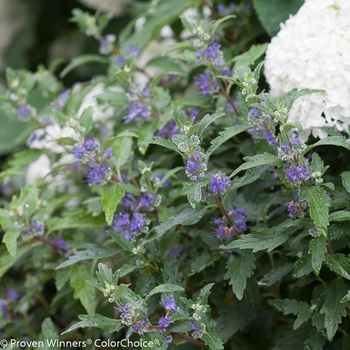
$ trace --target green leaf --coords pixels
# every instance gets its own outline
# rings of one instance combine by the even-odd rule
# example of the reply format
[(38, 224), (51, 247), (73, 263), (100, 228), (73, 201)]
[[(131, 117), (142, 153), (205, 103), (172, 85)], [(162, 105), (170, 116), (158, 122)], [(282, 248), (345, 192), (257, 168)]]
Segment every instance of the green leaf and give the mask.
[(350, 261), (348, 257), (347, 257), (343, 254), (337, 253), (339, 254), (336, 254), (328, 255), (326, 259), (326, 263), (329, 269), (334, 272), (349, 280), (350, 280)]
[(342, 183), (347, 192), (349, 192), (350, 194), (350, 172), (348, 171), (341, 173), (341, 175)]
[(209, 283), (201, 289), (197, 298), (196, 303), (201, 305), (205, 305), (208, 303), (208, 299), (211, 292), (211, 288), (216, 284), (214, 283)]
[(5, 247), (5, 246), (0, 247), (0, 277), (1, 277), (16, 263), (35, 247), (41, 245), (41, 242), (34, 242), (31, 244), (27, 244), (20, 246), (17, 248), (17, 252), (15, 257), (12, 257), (7, 251)]
[(206, 186), (202, 183), (187, 183), (187, 182), (183, 184), (183, 187), (182, 194), (186, 194), (188, 200), (192, 207), (192, 208), (196, 208), (197, 206), (200, 202), (202, 198), (202, 187)]
[(83, 260), (100, 259), (109, 257), (114, 256), (121, 251), (118, 249), (113, 249), (104, 247), (99, 245), (91, 244), (85, 244), (85, 250), (79, 251), (76, 252), (75, 255), (70, 255), (68, 259), (55, 268), (60, 269), (74, 264), (78, 262)]
[(235, 69), (239, 66), (250, 66), (254, 64), (256, 60), (260, 58), (265, 52), (267, 48), (268, 44), (269, 43), (264, 43), (262, 44), (253, 45), (249, 48), (250, 49), (242, 54), (241, 54), (234, 57), (233, 61), (237, 63), (235, 63)]
[(128, 162), (128, 161), (133, 153), (132, 149), (133, 143), (133, 141), (131, 137), (121, 137), (116, 139), (112, 145), (112, 150), (114, 157), (114, 163), (117, 169), (120, 169), (122, 165), (123, 165)]
[(84, 135), (87, 135), (90, 131), (92, 129), (93, 117), (93, 111), (94, 113), (93, 107), (89, 107), (85, 109), (84, 110), (80, 118), (79, 117), (79, 122), (82, 127), (84, 127)]
[(139, 127), (138, 132), (139, 137), (138, 142), (138, 148), (141, 154), (144, 155), (146, 154), (148, 147), (148, 145), (153, 138), (155, 133), (158, 128), (158, 123), (157, 121), (153, 121), (151, 122), (145, 122)]
[(175, 50), (184, 49), (190, 49), (194, 50), (193, 45), (183, 42), (178, 42), (180, 43), (175, 43), (168, 46), (166, 50), (164, 51), (163, 55), (165, 55), (170, 52)]
[(268, 34), (272, 37), (276, 35), (280, 29), (280, 23), (284, 23), (288, 19), (290, 14), (294, 14), (297, 13), (298, 9), (303, 5), (304, 1), (302, 0), (295, 0), (291, 1), (277, 0), (267, 2), (263, 0), (253, 0), (253, 4), (256, 11), (258, 17), (262, 25)]
[(158, 57), (154, 58), (149, 61), (148, 62), (146, 66), (155, 66), (162, 69), (166, 72), (167, 75), (175, 75), (186, 76), (186, 74), (182, 67), (178, 64), (174, 62), (174, 60), (169, 57), (165, 56), (161, 57)]
[(218, 334), (214, 329), (210, 329), (206, 331), (206, 332), (201, 338), (205, 343), (211, 350), (219, 350), (224, 349), (223, 343)]
[(166, 344), (166, 339), (164, 335), (164, 334), (159, 331), (154, 331), (143, 334), (142, 337), (141, 335), (140, 342), (142, 350), (166, 350), (169, 348)]
[(121, 322), (121, 320), (111, 319), (106, 317), (99, 314), (95, 314), (90, 316), (86, 315), (79, 315), (78, 317), (81, 321), (75, 324), (68, 329), (62, 333), (62, 335), (72, 331), (78, 328), (94, 327), (102, 329), (107, 331), (110, 333), (117, 332), (123, 328), (124, 326)]
[(258, 285), (261, 286), (265, 286), (269, 287), (279, 281), (285, 276), (292, 271), (294, 267), (294, 263), (285, 263), (285, 264), (275, 269), (269, 271), (264, 275), (262, 279), (259, 280)]
[(23, 211), (23, 216), (28, 222), (29, 220), (36, 210), (38, 204), (39, 198), (39, 192), (37, 188), (35, 186), (31, 185), (27, 185), (27, 186), (21, 189), (21, 192), (19, 198), (13, 199), (12, 203), (10, 204), (13, 206), (21, 207)]
[[(230, 337), (239, 331), (243, 332), (246, 326), (248, 326), (251, 321), (253, 321), (256, 316), (256, 310), (254, 310), (254, 306), (248, 302), (244, 299), (241, 301), (236, 300), (231, 304), (226, 306), (220, 310), (220, 315), (217, 320), (217, 330), (220, 335), (220, 337), (225, 344)], [(239, 317), (232, 317), (232, 315), (239, 315)]]
[(191, 267), (188, 272), (188, 276), (191, 276), (203, 270), (207, 267), (210, 266), (221, 257), (221, 255), (208, 252), (206, 252), (195, 258), (195, 261), (191, 263)]
[(197, 2), (194, 0), (178, 0), (176, 1), (163, 1), (158, 4), (155, 12), (151, 14), (147, 19), (146, 17), (146, 22), (143, 26), (142, 31), (136, 32), (123, 43), (123, 47), (127, 47), (132, 45), (142, 50), (149, 42), (159, 31), (164, 25), (171, 25), (174, 21), (178, 20), (179, 16), (188, 8), (193, 6)]
[(321, 237), (316, 237), (311, 239), (309, 242), (309, 248), (308, 253), (311, 254), (311, 262), (316, 275), (319, 275), (320, 270), (323, 262), (325, 259), (325, 255), (327, 252), (327, 243), (324, 237), (320, 236)]
[(285, 315), (289, 314), (298, 315), (294, 323), (293, 330), (297, 329), (312, 316), (314, 312), (311, 307), (307, 302), (288, 299), (283, 300), (268, 300), (268, 303), (274, 307), (277, 311), (281, 312)]
[(219, 118), (225, 115), (225, 113), (216, 113), (212, 115), (208, 114), (207, 114), (198, 122), (199, 128), (197, 132), (198, 137), (202, 137), (204, 130), (212, 123)]
[(265, 153), (249, 157), (245, 157), (243, 158), (246, 162), (237, 168), (230, 176), (231, 177), (232, 177), (241, 171), (257, 167), (258, 166), (264, 165), (275, 166), (281, 166), (283, 163), (279, 158), (269, 153)]
[(310, 209), (310, 216), (313, 220), (317, 228), (323, 235), (327, 235), (327, 228), (329, 225), (329, 214), (328, 209), (330, 205), (330, 198), (322, 188), (318, 186), (314, 186), (310, 187), (307, 187), (302, 190), (300, 194), (300, 201), (307, 201)]
[(308, 152), (315, 147), (323, 145), (341, 146), (349, 150), (350, 150), (350, 141), (344, 137), (342, 136), (331, 136), (322, 139), (314, 144), (309, 146), (304, 149), (303, 154), (304, 155)]
[(198, 222), (202, 217), (206, 209), (202, 208), (190, 209), (189, 208), (184, 210), (178, 214), (173, 216), (170, 220), (155, 227), (151, 230), (149, 236), (140, 240), (140, 245), (143, 245), (152, 241), (160, 237), (173, 227), (179, 225), (192, 225)]
[(307, 257), (303, 257), (301, 258), (296, 262), (294, 270), (292, 274), (293, 278), (299, 278), (305, 275), (309, 275), (313, 270), (313, 267), (311, 261), (311, 257), (309, 254)]
[(196, 95), (189, 95), (183, 98), (184, 99), (179, 99), (175, 101), (177, 105), (181, 105), (183, 108), (192, 107), (199, 107), (205, 109), (206, 109), (210, 108), (212, 99), (211, 96), (204, 95), (198, 94), (194, 94)]
[(343, 281), (342, 279), (336, 278), (329, 284), (325, 288), (325, 300), (323, 305), (320, 311), (320, 314), (325, 314), (325, 326), (328, 340), (331, 341), (333, 338), (338, 328), (338, 324), (342, 323), (342, 317), (346, 317), (346, 305), (340, 302), (345, 294), (347, 293), (348, 289), (347, 285)]
[(82, 65), (84, 65), (90, 63), (94, 63), (107, 64), (109, 63), (109, 59), (105, 57), (103, 57), (99, 55), (89, 54), (85, 54), (87, 55), (82, 55), (73, 59), (62, 71), (60, 74), (60, 78), (63, 78), (69, 73), (76, 68)]
[[(1, 127), (0, 130), (0, 155), (8, 153), (17, 147), (24, 143), (27, 138), (31, 133), (31, 132), (35, 130), (35, 125), (29, 123), (25, 123), (20, 121), (12, 115), (0, 109), (0, 123)], [(26, 137), (16, 138), (21, 134), (26, 135)]]
[(255, 182), (261, 175), (264, 172), (271, 166), (268, 165), (263, 165), (257, 167), (253, 169), (250, 169), (245, 172), (244, 176), (240, 177), (235, 177), (230, 186), (229, 187), (228, 191), (231, 191)]
[(230, 279), (229, 284), (232, 285), (232, 289), (238, 300), (242, 300), (244, 291), (246, 287), (247, 278), (251, 277), (254, 273), (256, 267), (254, 263), (255, 259), (254, 255), (249, 251), (244, 250), (239, 257), (232, 255), (228, 261), (226, 265), (227, 271), (223, 279)]
[(182, 154), (181, 153), (175, 145), (170, 140), (164, 139), (160, 137), (153, 137), (153, 139), (149, 141), (146, 141), (139, 144), (153, 144), (161, 146), (172, 150), (180, 154)]
[(222, 24), (228, 20), (235, 18), (237, 17), (234, 15), (229, 15), (217, 20), (216, 20), (209, 24), (208, 29), (207, 29), (210, 35), (213, 36), (217, 31)]
[(240, 238), (232, 242), (225, 247), (227, 249), (250, 249), (254, 252), (267, 249), (267, 253), (271, 251), (283, 243), (295, 232), (296, 228), (294, 227), (289, 228), (285, 228), (283, 224), (275, 227), (269, 228), (264, 228), (253, 230), (251, 234), (245, 234), (240, 236)]
[(70, 282), (71, 287), (74, 289), (74, 293), (73, 297), (76, 299), (79, 298), (81, 303), (90, 316), (93, 312), (94, 308), (94, 304), (95, 294), (94, 287), (87, 283), (86, 282), (87, 279), (91, 278), (91, 270), (90, 266), (84, 266), (72, 265), (69, 272)]
[(6, 247), (9, 253), (12, 257), (15, 257), (16, 256), (17, 248), (17, 239), (20, 234), (20, 232), (21, 231), (17, 230), (12, 229), (14, 230), (9, 230), (4, 234), (2, 242), (6, 244)]
[(184, 288), (173, 284), (162, 284), (152, 289), (145, 298), (145, 302), (146, 301), (152, 296), (156, 294), (162, 293), (166, 293), (179, 292), (184, 291)]
[(120, 233), (116, 231), (113, 230), (109, 230), (108, 232), (113, 239), (117, 242), (119, 246), (123, 248), (125, 251), (132, 252), (133, 249), (135, 248), (133, 244), (128, 240)]
[(206, 152), (206, 154), (208, 157), (225, 142), (231, 138), (244, 131), (248, 130), (251, 126), (243, 125), (238, 125), (236, 126), (230, 127), (225, 129), (225, 130), (220, 132), (218, 137), (211, 141), (211, 145)]
[(44, 347), (40, 346), (40, 349), (48, 350), (50, 349), (59, 350), (60, 348), (58, 345), (56, 346), (48, 343), (51, 340), (59, 339), (59, 336), (56, 330), (52, 321), (48, 316), (47, 318), (45, 318), (42, 324), (41, 329), (40, 340), (44, 343)]
[(338, 211), (331, 213), (329, 217), (329, 221), (333, 222), (337, 222), (348, 221), (350, 220), (350, 212), (348, 211)]
[(108, 225), (111, 225), (113, 221), (114, 214), (118, 205), (125, 194), (125, 189), (123, 185), (119, 184), (115, 184), (111, 186), (104, 186), (101, 192), (102, 194), (102, 198), (101, 202), (103, 205), (103, 210), (105, 213), (106, 221)]
[(101, 216), (95, 217), (89, 214), (87, 215), (66, 216), (61, 218), (53, 218), (47, 221), (49, 232), (56, 231), (69, 228), (89, 228), (89, 229), (93, 228), (102, 227), (106, 225), (105, 219)]
[(128, 130), (124, 130), (124, 131), (120, 133), (116, 136), (111, 137), (106, 139), (103, 145), (103, 151), (104, 151), (108, 148), (112, 147), (112, 146), (116, 140), (120, 138), (127, 137), (131, 138), (134, 137), (138, 138), (138, 135), (134, 132)]
[(59, 292), (69, 280), (69, 274), (67, 273), (68, 272), (63, 270), (56, 273), (55, 280), (55, 281), (56, 288)]

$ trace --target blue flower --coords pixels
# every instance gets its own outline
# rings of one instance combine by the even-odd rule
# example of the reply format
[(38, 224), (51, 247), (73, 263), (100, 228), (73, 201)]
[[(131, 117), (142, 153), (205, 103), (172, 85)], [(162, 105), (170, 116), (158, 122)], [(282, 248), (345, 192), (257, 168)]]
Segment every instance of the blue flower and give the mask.
[(111, 169), (108, 164), (102, 163), (103, 164), (98, 164), (93, 162), (89, 162), (87, 166), (87, 173), (86, 175), (87, 181), (89, 185), (96, 184), (102, 185), (104, 184), (110, 179), (111, 175)]
[(209, 192), (212, 194), (224, 193), (231, 182), (227, 176), (227, 175), (220, 171), (216, 174), (211, 175), (211, 180), (208, 184)]
[(204, 178), (206, 170), (207, 170), (205, 155), (201, 152), (197, 151), (195, 151), (193, 155), (188, 157), (188, 159), (186, 165), (186, 174), (193, 182), (197, 182), (202, 178)]
[(196, 80), (196, 84), (198, 85), (201, 90), (201, 94), (204, 95), (213, 94), (217, 92), (219, 88), (218, 82), (212, 74), (207, 74), (203, 73), (198, 76)]
[(135, 101), (131, 103), (129, 107), (128, 114), (122, 118), (125, 120), (125, 123), (128, 123), (132, 121), (140, 122), (143, 121), (150, 119), (151, 115), (151, 108), (147, 105), (143, 103)]
[(32, 109), (27, 105), (23, 105), (25, 104), (18, 106), (17, 112), (19, 119), (23, 120), (25, 121), (29, 119), (32, 114)]

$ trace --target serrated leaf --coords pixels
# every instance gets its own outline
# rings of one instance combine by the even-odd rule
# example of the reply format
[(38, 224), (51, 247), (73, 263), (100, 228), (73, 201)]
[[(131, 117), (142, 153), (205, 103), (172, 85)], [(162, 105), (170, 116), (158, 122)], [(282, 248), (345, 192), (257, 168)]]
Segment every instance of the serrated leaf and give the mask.
[(78, 328), (94, 327), (102, 329), (107, 331), (111, 333), (121, 330), (124, 326), (121, 322), (121, 320), (111, 319), (106, 317), (99, 314), (95, 314), (90, 316), (86, 315), (79, 315), (78, 317), (81, 321), (75, 324), (68, 329), (62, 333), (62, 335), (72, 331)]
[(218, 334), (214, 329), (210, 329), (206, 331), (206, 332), (201, 338), (205, 343), (211, 350), (220, 350), (224, 349), (223, 343)]
[(238, 167), (230, 176), (230, 178), (232, 177), (241, 171), (257, 167), (258, 166), (266, 165), (273, 166), (281, 166), (283, 163), (279, 158), (269, 153), (265, 153), (249, 157), (244, 157), (245, 163)]
[(209, 24), (208, 29), (207, 29), (210, 35), (213, 36), (217, 31), (222, 24), (228, 20), (235, 18), (236, 18), (236, 15), (228, 15), (220, 19), (216, 20)]
[(232, 289), (238, 300), (242, 300), (244, 291), (246, 287), (247, 278), (251, 277), (254, 273), (256, 267), (254, 263), (255, 259), (254, 255), (249, 251), (242, 251), (241, 255), (239, 256), (232, 255), (228, 261), (226, 265), (227, 270), (228, 270), (224, 276), (224, 279), (230, 279), (229, 284), (232, 285)]
[(161, 350), (166, 350), (169, 348), (166, 344), (166, 339), (164, 334), (163, 334), (159, 331), (154, 331), (147, 333), (143, 334), (140, 340), (142, 340), (140, 342), (142, 350), (156, 350), (154, 349)]
[(324, 237), (320, 236), (321, 237), (316, 237), (312, 238), (309, 242), (309, 248), (308, 252), (311, 256), (311, 262), (316, 275), (319, 275), (320, 270), (323, 262), (325, 259), (325, 255), (327, 252), (327, 243)]
[(208, 114), (207, 114), (196, 124), (200, 126), (199, 127), (197, 133), (198, 137), (202, 137), (204, 130), (212, 123), (219, 118), (225, 115), (225, 113), (216, 113), (212, 115)]
[(328, 209), (330, 205), (330, 198), (322, 188), (318, 186), (313, 186), (311, 187), (307, 187), (302, 190), (300, 194), (300, 201), (307, 201), (310, 209), (310, 216), (313, 220), (318, 230), (320, 230), (325, 236), (327, 233), (327, 228), (329, 225), (329, 214)]
[(347, 192), (349, 192), (350, 194), (350, 172), (348, 171), (341, 173), (341, 175), (342, 183)]
[(235, 69), (239, 66), (249, 66), (254, 64), (256, 60), (262, 56), (265, 52), (267, 48), (268, 44), (269, 43), (262, 43), (264, 44), (253, 45), (249, 48), (250, 49), (242, 54), (235, 56), (233, 60), (235, 62)]
[(253, 169), (250, 169), (245, 172), (244, 176), (240, 177), (235, 177), (228, 189), (228, 191), (234, 190), (252, 183), (256, 181), (261, 175), (264, 172), (271, 166), (268, 165), (263, 165), (257, 167)]
[(74, 255), (69, 256), (68, 260), (65, 261), (58, 266), (57, 265), (56, 269), (60, 269), (74, 264), (79, 261), (86, 260), (95, 259), (99, 259), (113, 256), (120, 252), (120, 249), (113, 249), (104, 247), (99, 245), (91, 244), (86, 244), (85, 247), (86, 249), (81, 251), (77, 251)]
[(330, 342), (333, 338), (338, 328), (338, 324), (342, 323), (342, 317), (346, 317), (346, 305), (340, 302), (345, 294), (346, 294), (348, 289), (346, 285), (342, 279), (336, 278), (329, 284), (325, 288), (325, 300), (323, 305), (320, 311), (320, 314), (325, 314), (325, 323), (324, 323), (326, 330), (328, 339)]
[(105, 57), (99, 56), (101, 55), (85, 54), (87, 55), (82, 55), (73, 59), (62, 71), (60, 74), (60, 78), (64, 78), (67, 74), (76, 68), (82, 65), (90, 63), (94, 63), (107, 64), (109, 63), (109, 59)]
[(128, 162), (128, 161), (133, 153), (132, 149), (133, 143), (133, 141), (131, 137), (120, 137), (115, 140), (111, 147), (114, 157), (114, 163), (117, 169), (120, 169), (122, 165), (123, 165)]
[(314, 311), (312, 310), (310, 305), (306, 302), (302, 301), (298, 301), (293, 299), (287, 299), (283, 300), (268, 300), (268, 303), (274, 307), (277, 311), (281, 312), (285, 315), (289, 314), (298, 315), (294, 323), (293, 330), (297, 329), (312, 316)]
[(39, 200), (39, 192), (37, 188), (35, 186), (31, 185), (27, 185), (27, 186), (21, 189), (21, 192), (19, 198), (12, 201), (12, 204), (17, 206), (21, 206), (23, 208), (24, 214), (23, 212), (23, 217), (27, 220), (29, 220), (36, 210), (37, 205)]
[(188, 272), (188, 276), (191, 276), (203, 270), (207, 267), (210, 266), (221, 257), (221, 255), (208, 252), (206, 252), (200, 255), (201, 256), (196, 257), (195, 261), (191, 263), (191, 267)]
[(276, 227), (268, 228), (264, 228), (257, 230), (252, 230), (252, 234), (245, 234), (240, 236), (240, 238), (232, 242), (225, 247), (227, 249), (250, 249), (254, 252), (267, 249), (267, 253), (271, 251), (283, 243), (293, 234), (296, 229), (295, 227), (288, 228), (284, 228), (283, 224)]
[(49, 341), (57, 339), (59, 339), (59, 336), (56, 330), (52, 321), (48, 316), (47, 318), (45, 318), (42, 324), (41, 329), (40, 340), (43, 342), (44, 346), (40, 346), (41, 349), (47, 350), (51, 349), (55, 350), (59, 350), (60, 348), (58, 345), (54, 344), (49, 344)]
[(309, 275), (313, 270), (313, 267), (311, 261), (311, 257), (309, 254), (308, 256), (300, 258), (295, 264), (295, 267), (292, 274), (293, 278), (299, 278), (305, 275)]
[(266, 286), (268, 287), (274, 284), (279, 281), (290, 272), (292, 271), (294, 267), (294, 263), (285, 263), (285, 264), (275, 269), (271, 270), (265, 274), (263, 278), (259, 280), (258, 285), (261, 286)]
[(344, 137), (342, 136), (331, 136), (322, 139), (314, 144), (309, 146), (304, 149), (303, 154), (304, 155), (308, 152), (315, 147), (323, 145), (341, 146), (349, 150), (350, 150), (350, 141)]
[(208, 303), (208, 299), (211, 292), (211, 288), (216, 284), (214, 283), (209, 283), (201, 289), (198, 296), (196, 300), (196, 303), (203, 305), (205, 305)]
[(90, 265), (84, 266), (72, 265), (69, 272), (70, 282), (71, 287), (74, 289), (74, 293), (73, 297), (80, 300), (81, 304), (82, 304), (89, 315), (93, 313), (94, 307), (95, 292), (93, 286), (85, 282), (91, 277)]
[(206, 156), (208, 156), (208, 157), (226, 141), (242, 132), (247, 131), (250, 127), (251, 126), (243, 125), (238, 125), (228, 128), (227, 128), (223, 131), (220, 132), (218, 137), (211, 141), (211, 145), (206, 152)]
[[(220, 310), (220, 315), (217, 320), (217, 326), (216, 328), (220, 336), (224, 343), (226, 343), (230, 337), (239, 331), (244, 331), (245, 327), (256, 317), (256, 310), (254, 310), (254, 306), (248, 302), (244, 299), (241, 301), (235, 300), (231, 305), (226, 306)], [(239, 315), (239, 317), (233, 317), (233, 315)]]
[(111, 225), (113, 221), (114, 214), (118, 205), (125, 194), (125, 189), (123, 185), (121, 184), (114, 184), (114, 185), (107, 187), (105, 186), (102, 190), (101, 195), (102, 193), (102, 198), (101, 202), (103, 205), (103, 210), (105, 213), (106, 221), (108, 225)]
[(87, 135), (90, 131), (92, 129), (93, 117), (94, 109), (91, 107), (85, 108), (82, 114), (79, 119), (79, 122), (82, 127), (84, 127), (84, 135)]
[(152, 289), (145, 298), (145, 302), (146, 301), (152, 296), (156, 294), (163, 293), (179, 292), (184, 291), (184, 288), (173, 284), (162, 284)]
[(202, 208), (191, 209), (189, 208), (184, 210), (178, 214), (173, 216), (170, 220), (155, 227), (151, 230), (149, 236), (140, 240), (139, 245), (143, 245), (152, 241), (160, 237), (173, 227), (179, 225), (193, 225), (199, 221), (202, 217), (206, 209)]
[(17, 230), (12, 229), (14, 230), (9, 230), (4, 234), (2, 242), (6, 244), (6, 247), (9, 253), (12, 257), (15, 257), (16, 256), (17, 248), (17, 239), (20, 234), (20, 232), (21, 231)]
[(105, 219), (101, 216), (95, 217), (90, 214), (86, 215), (66, 216), (65, 217), (53, 218), (46, 222), (49, 229), (49, 232), (56, 231), (64, 229), (73, 228), (87, 228), (92, 229), (90, 228), (104, 227), (106, 224)]
[[(144, 144), (153, 144), (165, 147), (166, 148), (170, 149), (180, 154), (182, 154), (181, 153), (175, 145), (169, 140), (154, 136), (152, 140), (144, 142)], [(141, 144), (143, 144), (142, 142)]]
[(69, 273), (68, 275), (67, 271), (58, 271), (60, 272), (56, 273), (55, 282), (56, 287), (59, 292), (69, 280)]
[(133, 249), (135, 248), (133, 244), (128, 240), (120, 233), (116, 231), (112, 230), (108, 230), (108, 232), (113, 239), (117, 242), (119, 246), (123, 248), (125, 251), (132, 252)]
[(182, 194), (186, 194), (188, 200), (192, 207), (192, 208), (196, 208), (197, 206), (200, 202), (202, 198), (202, 187), (205, 186), (201, 183), (184, 183), (183, 185), (183, 189)]
[(338, 211), (331, 213), (329, 216), (329, 221), (333, 222), (337, 222), (348, 221), (350, 220), (350, 212), (348, 211)]
[(347, 257), (343, 254), (337, 253), (339, 254), (336, 254), (328, 255), (326, 259), (326, 263), (329, 269), (334, 272), (349, 280), (350, 280), (350, 261), (348, 257)]

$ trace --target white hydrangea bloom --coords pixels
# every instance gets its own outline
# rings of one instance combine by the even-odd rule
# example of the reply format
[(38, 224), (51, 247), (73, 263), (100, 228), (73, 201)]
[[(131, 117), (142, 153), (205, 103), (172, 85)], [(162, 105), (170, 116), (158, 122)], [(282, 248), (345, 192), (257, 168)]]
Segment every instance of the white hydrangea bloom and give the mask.
[(266, 54), (265, 75), (270, 87), (271, 95), (278, 96), (294, 88), (324, 89), (326, 93), (314, 93), (298, 98), (294, 104), (289, 117), (291, 122), (300, 122), (305, 130), (301, 136), (306, 140), (310, 133), (321, 138), (327, 135), (318, 128), (324, 126), (333, 127), (340, 131), (347, 131), (350, 123), (350, 0), (306, 0), (296, 15), (289, 18), (286, 23), (281, 25), (281, 30), (272, 40), (268, 47)]
[(28, 167), (26, 175), (26, 183), (29, 184), (36, 184), (39, 180), (43, 180), (49, 173), (51, 169), (51, 163), (49, 158), (46, 154), (42, 154), (38, 159), (38, 160), (30, 164)]

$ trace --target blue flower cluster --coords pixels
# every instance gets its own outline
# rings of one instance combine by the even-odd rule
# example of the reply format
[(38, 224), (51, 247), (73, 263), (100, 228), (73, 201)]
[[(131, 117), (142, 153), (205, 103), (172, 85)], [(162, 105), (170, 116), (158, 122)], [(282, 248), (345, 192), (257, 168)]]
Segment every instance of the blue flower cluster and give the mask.
[(101, 156), (101, 149), (99, 141), (95, 138), (87, 138), (83, 144), (79, 144), (75, 145), (73, 149), (75, 157), (83, 164), (87, 164), (86, 180), (89, 185), (96, 184), (102, 185), (106, 183), (111, 177), (112, 173), (110, 166), (105, 162), (112, 157), (112, 151), (109, 147)]
[(148, 227), (150, 222), (145, 213), (140, 213), (136, 212), (131, 215), (127, 213), (119, 212), (114, 215), (113, 222), (111, 226), (114, 230), (120, 232), (127, 240), (134, 241), (136, 237), (143, 233), (148, 231)]
[(201, 73), (196, 79), (196, 83), (200, 89), (202, 95), (212, 95), (219, 91), (219, 85), (216, 79), (213, 74), (209, 73), (208, 74), (204, 73)]
[(218, 173), (211, 175), (211, 179), (208, 184), (208, 188), (210, 193), (215, 195), (220, 193), (222, 194), (226, 192), (226, 190), (231, 183), (231, 182), (227, 176), (227, 175), (219, 171)]
[(211, 64), (214, 66), (220, 66), (224, 65), (225, 61), (224, 62), (223, 52), (219, 49), (221, 49), (221, 45), (217, 42), (217, 38), (215, 37), (214, 37), (211, 43), (209, 43), (206, 49), (200, 49), (196, 51), (196, 57), (199, 62), (203, 64)]
[(278, 143), (274, 134), (271, 130), (275, 128), (270, 116), (263, 112), (260, 114), (258, 107), (253, 107), (250, 111), (248, 115), (248, 122), (256, 127), (249, 130), (248, 132), (252, 135), (254, 139), (265, 139), (267, 143), (271, 146), (277, 146)]
[(36, 220), (32, 220), (26, 228), (21, 231), (22, 237), (24, 240), (28, 240), (34, 237), (43, 235), (44, 231), (44, 223), (40, 221)]
[(197, 182), (204, 178), (205, 177), (205, 173), (207, 169), (206, 160), (204, 153), (199, 151), (194, 151), (193, 155), (189, 155), (189, 156), (186, 163), (186, 174), (193, 182)]
[(214, 218), (213, 222), (216, 226), (214, 233), (217, 238), (221, 238), (223, 237), (230, 238), (234, 235), (238, 233), (239, 234), (243, 232), (247, 229), (245, 211), (243, 208), (238, 208), (228, 213), (234, 224), (229, 227), (224, 218)]

